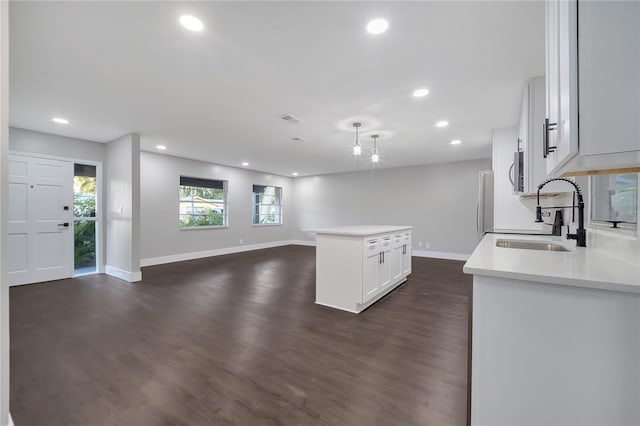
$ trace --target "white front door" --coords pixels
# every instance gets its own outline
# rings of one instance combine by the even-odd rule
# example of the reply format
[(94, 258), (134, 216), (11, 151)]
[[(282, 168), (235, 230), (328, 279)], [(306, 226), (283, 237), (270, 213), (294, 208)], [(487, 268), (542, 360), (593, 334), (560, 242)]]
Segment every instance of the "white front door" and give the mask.
[(73, 163), (63, 161), (21, 156), (10, 156), (9, 163), (8, 264), (9, 285), (15, 285), (39, 282), (71, 277), (73, 272)]

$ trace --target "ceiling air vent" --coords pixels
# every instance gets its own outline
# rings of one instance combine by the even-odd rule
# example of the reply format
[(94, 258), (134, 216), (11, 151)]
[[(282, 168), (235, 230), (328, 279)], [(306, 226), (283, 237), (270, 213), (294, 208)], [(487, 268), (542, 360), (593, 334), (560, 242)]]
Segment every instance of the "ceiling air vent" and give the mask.
[(284, 114), (279, 117), (290, 124), (296, 124), (301, 122), (301, 120), (300, 119), (289, 114)]
[(305, 138), (296, 136), (297, 137), (293, 137), (292, 140), (298, 142), (307, 142), (307, 138), (306, 140)]

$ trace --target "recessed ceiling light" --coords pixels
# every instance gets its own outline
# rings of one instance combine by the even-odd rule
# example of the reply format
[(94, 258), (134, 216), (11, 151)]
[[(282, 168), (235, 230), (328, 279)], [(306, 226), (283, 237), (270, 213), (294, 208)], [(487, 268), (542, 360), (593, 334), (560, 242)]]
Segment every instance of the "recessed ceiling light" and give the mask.
[(242, 166), (249, 166), (249, 163), (247, 162), (242, 162)]
[(413, 94), (414, 97), (423, 97), (429, 94), (429, 90), (424, 88), (421, 88), (414, 91)]
[(292, 175), (294, 176), (298, 176), (298, 173), (297, 172), (293, 172)]
[(60, 124), (69, 124), (69, 121), (67, 119), (56, 117), (55, 117), (51, 120), (54, 122)]
[(164, 145), (156, 145), (156, 149), (161, 150), (165, 150), (168, 148)]
[(457, 140), (453, 140), (449, 143), (452, 145), (457, 145), (461, 144), (461, 140), (459, 140), (455, 139)]
[(437, 128), (438, 127), (442, 128), (443, 127), (447, 127), (449, 124), (449, 122), (445, 120), (441, 120), (443, 121), (439, 121), (435, 124)]
[(182, 15), (179, 20), (181, 24), (182, 25), (187, 29), (189, 30), (198, 32), (202, 30), (204, 27), (203, 23), (197, 18), (193, 16), (189, 15)]
[(367, 31), (371, 34), (379, 34), (383, 33), (387, 30), (389, 25), (387, 21), (385, 19), (379, 18), (369, 21), (369, 22), (366, 27)]

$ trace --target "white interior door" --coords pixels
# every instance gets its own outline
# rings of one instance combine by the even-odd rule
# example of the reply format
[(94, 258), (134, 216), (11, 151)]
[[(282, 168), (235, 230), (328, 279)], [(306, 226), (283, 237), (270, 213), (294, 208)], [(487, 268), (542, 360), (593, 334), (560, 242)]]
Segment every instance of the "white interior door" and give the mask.
[(71, 277), (73, 272), (73, 163), (63, 161), (21, 156), (10, 156), (9, 162), (8, 269), (9, 285), (16, 285), (53, 280)]

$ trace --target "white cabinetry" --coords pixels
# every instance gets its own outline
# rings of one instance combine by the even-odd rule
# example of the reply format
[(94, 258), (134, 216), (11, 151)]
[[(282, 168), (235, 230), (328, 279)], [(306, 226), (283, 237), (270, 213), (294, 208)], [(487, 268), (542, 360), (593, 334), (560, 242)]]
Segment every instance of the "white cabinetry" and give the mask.
[(403, 235), (403, 243), (402, 247), (403, 247), (401, 263), (402, 270), (402, 274), (406, 276), (410, 274), (412, 270), (411, 255), (412, 251), (411, 238), (411, 232), (405, 232)]
[(369, 250), (375, 247), (374, 251), (366, 253), (364, 261), (362, 287), (362, 300), (367, 301), (376, 295), (380, 289), (380, 284), (378, 278), (378, 272), (381, 262), (381, 253), (378, 249), (377, 240), (376, 243), (368, 246)]
[(397, 280), (402, 276), (403, 272), (403, 259), (404, 251), (403, 238), (402, 234), (396, 234), (393, 238), (394, 243), (390, 258), (391, 276), (391, 280)]
[(471, 397), (471, 425), (638, 425), (640, 421), (638, 403), (640, 396), (638, 360), (640, 356), (640, 328), (639, 313), (640, 295), (621, 292), (512, 279), (473, 275), (473, 321)]
[[(525, 196), (537, 194), (537, 186), (547, 178), (547, 166), (544, 153), (543, 136), (546, 104), (545, 85), (545, 76), (533, 78), (528, 81), (523, 94), (518, 135), (518, 146), (524, 151), (523, 172), (523, 191), (519, 194)], [(543, 193), (551, 193), (566, 192), (566, 188), (562, 184), (552, 183), (544, 187)]]
[(411, 271), (411, 227), (375, 226), (350, 226), (344, 227), (327, 228), (316, 230), (316, 303), (356, 313), (360, 312), (406, 280)]
[(545, 138), (546, 168), (549, 175), (572, 175), (610, 169), (640, 168), (640, 59), (640, 2), (604, 1), (548, 0), (546, 4), (546, 94), (547, 98)]

